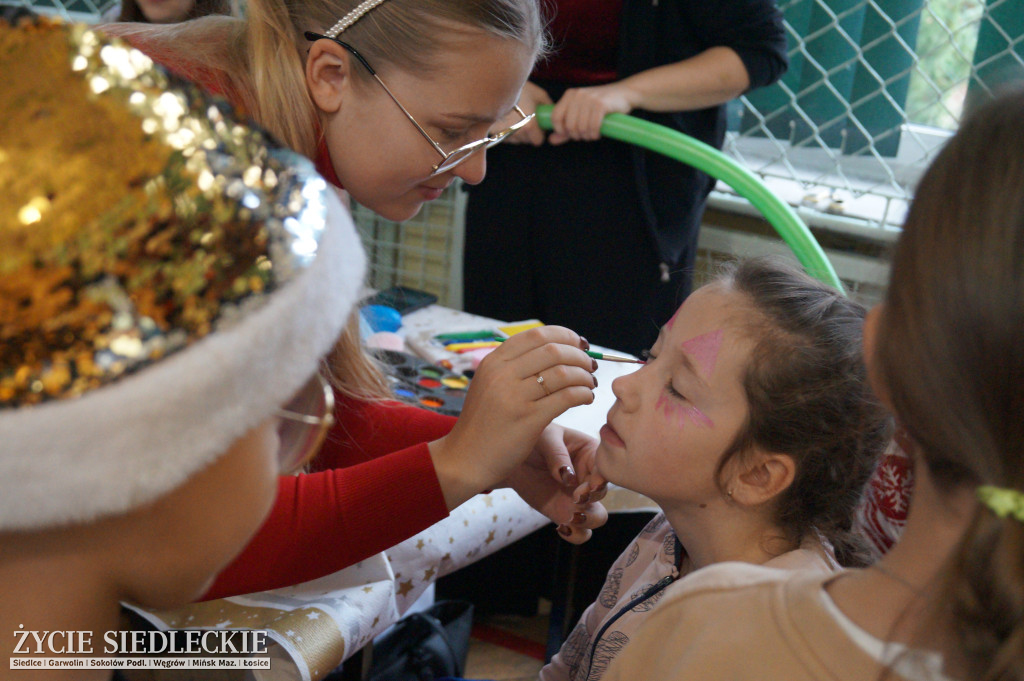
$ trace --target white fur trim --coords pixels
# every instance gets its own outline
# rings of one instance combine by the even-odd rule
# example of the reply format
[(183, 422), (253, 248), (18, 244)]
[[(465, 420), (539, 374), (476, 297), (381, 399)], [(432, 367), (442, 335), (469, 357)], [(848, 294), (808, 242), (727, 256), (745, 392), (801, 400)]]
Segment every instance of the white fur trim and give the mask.
[(265, 304), (225, 331), (216, 331), (187, 348), (128, 377), (78, 398), (0, 413), (0, 529), (33, 529), (89, 520), (122, 512), (154, 500), (175, 488), (195, 472), (217, 459), (236, 439), (261, 422), (306, 382), (339, 335), (360, 292), (366, 264), (361, 244), (349, 214), (331, 188), (327, 188), (327, 225), (316, 259), (308, 269), (269, 296)]

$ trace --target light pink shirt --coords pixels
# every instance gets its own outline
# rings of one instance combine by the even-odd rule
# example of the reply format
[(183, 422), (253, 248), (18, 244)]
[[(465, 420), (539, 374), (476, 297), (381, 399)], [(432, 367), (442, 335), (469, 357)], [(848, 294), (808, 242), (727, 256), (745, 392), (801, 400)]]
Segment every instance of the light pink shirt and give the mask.
[[(682, 549), (672, 528), (663, 514), (658, 513), (612, 565), (598, 599), (588, 607), (559, 651), (540, 672), (540, 681), (598, 681), (641, 623), (665, 594), (665, 588), (687, 575), (680, 575), (679, 566), (682, 561)], [(813, 537), (799, 548), (781, 555), (767, 562), (766, 566), (789, 570), (812, 570), (828, 573), (838, 569), (830, 549)]]

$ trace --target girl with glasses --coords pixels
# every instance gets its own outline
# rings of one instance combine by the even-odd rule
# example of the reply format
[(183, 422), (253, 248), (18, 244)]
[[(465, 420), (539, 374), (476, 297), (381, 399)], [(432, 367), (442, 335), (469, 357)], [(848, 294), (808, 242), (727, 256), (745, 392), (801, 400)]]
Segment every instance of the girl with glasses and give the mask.
[(866, 319), (864, 347), (870, 381), (903, 430), (902, 444), (913, 460), (914, 488), (903, 536), (881, 560), (869, 567), (830, 575), (788, 576), (759, 567), (736, 564), (713, 567), (672, 589), (608, 672), (608, 679), (845, 679), (851, 681), (980, 679), (1018, 681), (1024, 677), (1024, 319), (1024, 161), (1020, 141), (1024, 135), (1024, 90), (1018, 85), (968, 116), (922, 177), (895, 252), (888, 294)]
[[(245, 17), (207, 17), (173, 26), (114, 24), (104, 29), (123, 36), (163, 64), (240, 105), (282, 142), (315, 160), (322, 175), (361, 204), (392, 220), (409, 219), (458, 177), (472, 184), (484, 178), (486, 149), (509, 138), (530, 119), (517, 108), (518, 96), (534, 63), (546, 48), (538, 0), (297, 0), (288, 3), (249, 0)], [(460, 420), (387, 401), (387, 382), (360, 348), (356, 325), (351, 323), (328, 359), (338, 403), (335, 423), (305, 474), (281, 479), (278, 504), (254, 541), (207, 594), (210, 598), (289, 585), (328, 574), (395, 544), (445, 517), (450, 510), (484, 489), (507, 484), (560, 525), (559, 532), (570, 541), (581, 542), (607, 518), (597, 490), (577, 486), (570, 454), (594, 444), (580, 434), (544, 426), (565, 409), (592, 401), (594, 362), (582, 352), (589, 344), (567, 328), (547, 327), (518, 335), (496, 351), (475, 376)], [(312, 550), (327, 545), (334, 551)]]

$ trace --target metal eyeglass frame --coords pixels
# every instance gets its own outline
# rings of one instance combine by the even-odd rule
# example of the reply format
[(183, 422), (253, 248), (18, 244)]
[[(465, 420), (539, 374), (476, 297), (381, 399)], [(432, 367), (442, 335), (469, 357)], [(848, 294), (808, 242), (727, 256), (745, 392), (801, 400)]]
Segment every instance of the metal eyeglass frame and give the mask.
[[(323, 408), (323, 413), (316, 415), (293, 411), (283, 408), (276, 409), (272, 415), (282, 419), (316, 427), (315, 435), (310, 439), (303, 439), (308, 445), (302, 453), (279, 451), (279, 466), (282, 473), (290, 473), (300, 469), (317, 454), (324, 441), (329, 430), (335, 421), (334, 416), (335, 401), (333, 389), (329, 381), (318, 371), (314, 378), (322, 392)], [(297, 397), (309, 388), (308, 384), (298, 391)]]
[(423, 128), (400, 102), (367, 61), (356, 49), (349, 44), (336, 38), (312, 32), (304, 32), (305, 39), (313, 42), (323, 39), (331, 40), (350, 52), (369, 72), (424, 138), (441, 157), (441, 162), (433, 166), (431, 177), (451, 170), (469, 158), (478, 151), (492, 147), (516, 132), (534, 119), (535, 114), (526, 115), (518, 105), (513, 108), (523, 119), (504, 130), (462, 146), (450, 152), (446, 152)]

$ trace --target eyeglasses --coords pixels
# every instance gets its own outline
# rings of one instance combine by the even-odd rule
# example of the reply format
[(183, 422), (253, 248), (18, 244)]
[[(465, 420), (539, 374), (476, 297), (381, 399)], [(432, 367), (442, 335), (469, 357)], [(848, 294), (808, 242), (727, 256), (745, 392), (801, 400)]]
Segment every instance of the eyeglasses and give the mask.
[(328, 381), (318, 372), (295, 395), (285, 406), (275, 411), (273, 415), (279, 418), (277, 430), (279, 441), (278, 457), (281, 473), (289, 473), (297, 471), (317, 453), (334, 421), (334, 392)]
[(425, 130), (399, 101), (366, 60), (354, 47), (336, 38), (311, 32), (305, 32), (305, 38), (310, 41), (325, 39), (331, 40), (350, 52), (368, 71), (421, 134), (441, 157), (441, 161), (433, 167), (431, 177), (435, 176), (453, 169), (479, 151), (490, 148), (503, 141), (532, 121), (536, 114), (525, 114), (518, 105), (513, 108), (522, 119), (506, 129), (462, 146), (450, 152), (446, 152)]

